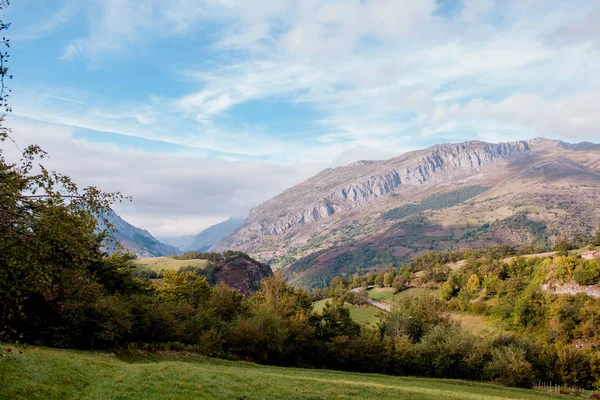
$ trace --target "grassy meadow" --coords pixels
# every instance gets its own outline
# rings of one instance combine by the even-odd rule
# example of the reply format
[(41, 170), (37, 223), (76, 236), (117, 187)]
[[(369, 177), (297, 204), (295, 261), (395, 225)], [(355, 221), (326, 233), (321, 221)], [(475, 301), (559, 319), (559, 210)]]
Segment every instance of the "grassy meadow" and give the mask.
[(352, 399), (356, 398), (367, 399), (455, 400), (462, 399), (484, 400), (521, 399), (535, 400), (570, 398), (530, 390), (514, 389), (494, 385), (452, 380), (445, 380), (350, 373), (325, 370), (310, 370), (264, 366), (243, 362), (236, 362), (211, 359), (187, 353), (165, 353), (160, 355), (144, 353), (120, 357), (110, 353), (52, 349), (31, 347), (24, 350), (0, 344), (0, 396), (1, 400), (38, 399), (50, 400), (91, 399), (183, 399)]
[(394, 295), (394, 288), (390, 288), (387, 287), (383, 288), (375, 288), (368, 290), (367, 294), (371, 298), (377, 301), (383, 301), (387, 299), (392, 298)]
[(208, 264), (207, 260), (200, 259), (180, 260), (173, 259), (169, 257), (153, 257), (151, 258), (140, 258), (133, 261), (137, 269), (142, 270), (147, 270), (155, 272), (159, 272), (163, 270), (172, 270), (176, 271), (183, 267), (189, 266), (198, 267), (204, 267)]
[[(349, 304), (344, 305), (350, 310), (350, 315), (353, 320), (358, 323), (364, 323), (368, 325), (375, 326), (380, 320), (379, 314), (382, 312), (378, 309), (370, 305), (360, 306), (356, 306)], [(331, 299), (325, 299), (314, 303), (313, 307), (316, 312), (320, 312), (328, 301), (331, 301)]]

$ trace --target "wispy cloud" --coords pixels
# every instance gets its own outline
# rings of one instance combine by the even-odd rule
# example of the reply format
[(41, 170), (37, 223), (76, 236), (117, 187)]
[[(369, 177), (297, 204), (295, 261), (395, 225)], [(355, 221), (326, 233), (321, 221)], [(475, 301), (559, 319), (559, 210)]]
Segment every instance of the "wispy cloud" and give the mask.
[[(60, 126), (79, 127), (181, 146), (191, 150), (198, 159), (228, 162), (257, 162), (257, 177), (243, 176), (253, 183), (272, 172), (264, 165), (302, 165), (305, 171), (313, 170), (306, 165), (333, 165), (361, 158), (381, 158), (444, 140), (488, 139), (495, 140), (548, 136), (570, 140), (596, 140), (600, 125), (600, 77), (596, 66), (600, 64), (600, 7), (591, 1), (529, 0), (420, 0), (300, 0), (186, 0), (162, 1), (94, 0), (87, 2), (65, 2), (57, 24), (40, 27), (38, 37), (59, 30), (72, 15), (87, 16), (84, 23), (51, 44), (59, 45), (55, 69), (64, 75), (62, 80), (21, 86), (12, 99), (16, 115)], [(130, 84), (125, 78), (113, 83), (118, 74), (146, 78)], [(236, 181), (240, 191), (228, 195), (246, 196), (246, 185)], [(203, 181), (205, 187), (220, 188), (219, 182)], [(84, 78), (67, 76), (85, 70)]]
[(84, 105), (87, 103), (80, 101), (76, 100), (58, 96), (53, 95), (49, 94), (42, 94), (42, 96), (61, 100), (78, 104)]

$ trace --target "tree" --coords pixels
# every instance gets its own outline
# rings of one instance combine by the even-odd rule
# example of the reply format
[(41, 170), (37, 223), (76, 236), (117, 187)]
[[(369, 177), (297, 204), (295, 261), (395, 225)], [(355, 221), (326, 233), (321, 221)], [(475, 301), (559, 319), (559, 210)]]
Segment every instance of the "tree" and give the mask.
[[(111, 240), (107, 229), (99, 231), (96, 216), (108, 213), (111, 203), (125, 199), (120, 193), (106, 193), (94, 187), (79, 188), (69, 177), (45, 168), (39, 162), (47, 155), (39, 146), (31, 145), (24, 149), (21, 160), (16, 163), (7, 162), (0, 147), (0, 341), (23, 338), (32, 326), (43, 326), (48, 318), (66, 308), (65, 301), (71, 299), (73, 282), (89, 283), (91, 288), (96, 284), (101, 285), (100, 292), (106, 294), (111, 290), (125, 290), (128, 284), (132, 283), (131, 268), (117, 260), (107, 260), (101, 244)], [(5, 112), (10, 112), (8, 101), (9, 90), (5, 84), (5, 78), (11, 79), (6, 64), (10, 56), (5, 52), (0, 54), (0, 102)], [(0, 145), (8, 140), (13, 141), (1, 115), (0, 120)], [(11, 25), (0, 21), (0, 31), (6, 30)], [(8, 5), (10, 1), (0, 1), (0, 10)], [(9, 40), (3, 37), (0, 43), (9, 46)]]
[[(8, 98), (10, 90), (6, 85), (5, 79), (7, 78), (12, 79), (12, 75), (8, 75), (8, 67), (5, 65), (8, 63), (10, 56), (7, 51), (0, 52), (0, 107), (5, 109), (3, 110), (10, 113), (11, 109), (8, 103)], [(10, 130), (2, 123), (4, 120), (4, 114), (0, 118), (0, 143), (9, 138)], [(0, 19), (0, 32), (6, 30), (10, 27), (10, 23), (6, 23)], [(10, 40), (3, 36), (0, 41), (0, 45), (5, 45), (8, 49), (10, 46)], [(0, 0), (0, 11), (10, 4), (8, 0)]]
[(599, 226), (592, 241), (592, 244), (595, 246), (600, 246), (600, 226)]
[(480, 282), (479, 278), (476, 274), (472, 274), (469, 279), (467, 283), (467, 291), (471, 293), (475, 293), (479, 291), (480, 287)]
[(299, 311), (308, 312), (312, 312), (312, 302), (310, 297), (303, 289), (295, 288), (287, 284), (282, 273), (277, 273), (261, 282), (261, 290), (256, 293), (252, 299), (255, 305), (259, 305), (266, 308), (275, 313), (285, 318), (291, 317)]
[(345, 307), (341, 301), (334, 302), (327, 302), (321, 313), (321, 320), (317, 327), (317, 335), (323, 340), (327, 341), (336, 337), (345, 336), (351, 338), (357, 336), (360, 332), (360, 326), (352, 320), (349, 309)]
[(212, 289), (205, 278), (199, 276), (192, 272), (185, 272), (179, 273), (175, 271), (164, 271), (162, 281), (159, 286), (159, 296), (166, 301), (173, 301), (190, 305), (197, 309), (203, 306), (209, 299), (211, 295)]
[(554, 250), (560, 255), (564, 256), (568, 255), (568, 252), (573, 249), (573, 246), (569, 240), (566, 234), (562, 233), (557, 239), (555, 242), (554, 246)]
[(440, 299), (444, 300), (448, 300), (457, 294), (460, 288), (460, 276), (457, 274), (452, 274), (447, 280), (440, 288), (440, 292), (439, 293)]
[(380, 273), (378, 273), (375, 278), (374, 284), (379, 287), (384, 287), (384, 273), (382, 272)]
[(392, 287), (396, 276), (394, 271), (393, 270), (384, 274), (384, 286), (387, 287)]
[(509, 345), (504, 347), (493, 349), (492, 358), (486, 365), (484, 369), (485, 376), (490, 380), (507, 386), (527, 388), (532, 388), (535, 377), (532, 365), (526, 359), (524, 350), (514, 345)]

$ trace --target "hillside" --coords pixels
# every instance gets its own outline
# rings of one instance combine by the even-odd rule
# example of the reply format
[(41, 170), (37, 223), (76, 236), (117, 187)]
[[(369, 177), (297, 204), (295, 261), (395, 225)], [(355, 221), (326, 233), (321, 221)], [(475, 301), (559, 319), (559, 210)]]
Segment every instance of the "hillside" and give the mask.
[(548, 247), (561, 232), (586, 237), (600, 224), (600, 151), (596, 145), (568, 143), (543, 139), (495, 144), (475, 141), (434, 146), (426, 149), (407, 153), (385, 161), (362, 161), (345, 166), (326, 170), (282, 193), (252, 210), (246, 223), (218, 244), (215, 249), (239, 249), (267, 261), (276, 268), (284, 268), (292, 283), (307, 287), (323, 286), (335, 275), (405, 262), (420, 252), (455, 247), (476, 247), (497, 243), (513, 245), (531, 244), (543, 248)]
[(271, 398), (290, 399), (346, 399), (351, 398), (374, 399), (389, 399), (408, 398), (416, 400), (434, 399), (438, 400), (451, 399), (566, 399), (571, 398), (530, 390), (515, 389), (492, 385), (452, 380), (427, 379), (338, 372), (323, 370), (309, 370), (261, 366), (251, 363), (216, 360), (185, 353), (138, 354), (127, 356), (108, 353), (61, 350), (35, 347), (26, 349), (10, 347), (12, 351), (7, 353), (8, 345), (0, 345), (0, 388), (0, 399), (37, 399), (52, 400), (116, 398), (123, 399), (229, 399), (234, 398), (257, 399)]
[(210, 226), (196, 235), (186, 235), (174, 237), (161, 237), (156, 239), (162, 242), (176, 247), (183, 251), (207, 251), (225, 237), (231, 233), (245, 222), (245, 218), (236, 218), (230, 217), (230, 218), (220, 223)]
[(196, 235), (192, 241), (185, 250), (188, 251), (206, 251), (243, 224), (246, 220), (244, 219), (230, 217), (229, 219), (218, 224), (213, 225)]
[[(128, 251), (141, 258), (148, 257), (156, 257), (180, 253), (180, 250), (176, 247), (162, 243), (153, 237), (148, 231), (135, 227), (124, 220), (117, 214), (113, 210), (107, 217), (108, 222), (113, 226), (112, 233), (115, 239)], [(101, 229), (104, 225), (103, 221), (99, 219), (99, 226)]]
[(169, 237), (156, 237), (156, 239), (163, 243), (176, 247), (184, 252), (188, 248), (194, 239), (196, 235), (181, 235), (183, 236)]

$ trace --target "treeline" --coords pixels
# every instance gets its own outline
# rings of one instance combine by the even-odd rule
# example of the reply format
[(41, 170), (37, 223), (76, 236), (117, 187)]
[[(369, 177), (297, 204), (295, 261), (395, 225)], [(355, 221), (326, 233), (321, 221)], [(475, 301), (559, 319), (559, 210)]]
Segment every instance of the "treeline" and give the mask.
[[(563, 385), (582, 388), (598, 387), (600, 375), (600, 354), (591, 348), (577, 348), (565, 342), (554, 342), (541, 340), (518, 331), (481, 337), (475, 335), (450, 318), (447, 313), (448, 303), (430, 293), (421, 291), (415, 294), (403, 296), (393, 304), (391, 313), (383, 315), (377, 328), (363, 327), (347, 337), (334, 337), (323, 345), (330, 351), (334, 347), (336, 351), (330, 354), (338, 359), (336, 367), (353, 371), (378, 372), (392, 374), (488, 381), (516, 387), (531, 387), (537, 381), (551, 381)], [(341, 291), (339, 285), (328, 294), (335, 296), (332, 304), (339, 306), (344, 302), (361, 301), (360, 294), (349, 291)], [(324, 315), (329, 312), (326, 306)]]
[[(542, 258), (522, 258), (517, 249), (506, 246), (496, 246), (483, 249), (425, 253), (398, 269), (393, 268), (361, 276), (337, 277), (332, 280), (330, 287), (312, 291), (315, 300), (330, 297), (342, 302), (360, 305), (365, 302), (364, 294), (353, 292), (353, 288), (374, 285), (381, 287), (395, 287), (397, 293), (412, 287), (439, 288), (429, 293), (410, 291), (396, 298), (392, 313), (384, 317), (378, 331), (384, 344), (387, 336), (404, 338), (404, 350), (411, 356), (402, 358), (403, 372), (417, 375), (489, 380), (512, 386), (530, 386), (533, 381), (551, 381), (563, 385), (584, 388), (600, 388), (600, 353), (597, 349), (600, 344), (600, 298), (588, 297), (578, 285), (595, 285), (600, 283), (600, 261), (583, 259), (577, 255), (564, 255), (564, 237), (556, 242), (557, 256)], [(484, 337), (476, 337), (450, 320), (447, 313), (459, 311), (483, 315), (501, 331), (512, 332)], [(555, 290), (565, 286), (574, 293), (554, 294)], [(600, 237), (600, 230), (590, 244), (595, 245)], [(390, 362), (401, 362), (391, 356)]]
[(168, 257), (177, 260), (191, 260), (196, 259), (207, 260), (210, 262), (222, 264), (236, 258), (244, 258), (254, 262), (254, 263), (258, 263), (258, 262), (245, 253), (240, 251), (228, 250), (222, 253), (214, 252), (205, 252), (193, 251), (180, 254), (169, 255)]

